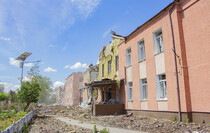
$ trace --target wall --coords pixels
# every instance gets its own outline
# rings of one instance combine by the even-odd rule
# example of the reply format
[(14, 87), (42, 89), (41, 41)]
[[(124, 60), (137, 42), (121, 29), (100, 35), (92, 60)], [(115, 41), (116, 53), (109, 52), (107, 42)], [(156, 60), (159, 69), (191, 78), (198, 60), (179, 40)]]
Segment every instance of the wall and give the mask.
[[(119, 39), (113, 38), (112, 42), (108, 45), (104, 46), (104, 47), (101, 52), (99, 58), (99, 73), (98, 80), (100, 80), (106, 78), (113, 79), (117, 78), (116, 75), (116, 57), (118, 54), (118, 45), (121, 41), (122, 43), (122, 39)], [(111, 74), (108, 74), (108, 61), (110, 60), (112, 61)], [(104, 64), (104, 78), (102, 75), (102, 64)]]
[(110, 115), (119, 114), (123, 114), (125, 112), (124, 109), (124, 104), (94, 104), (93, 111), (93, 115), (97, 115), (95, 116), (102, 115)]
[[(171, 6), (171, 4), (149, 21), (133, 32), (128, 36), (126, 40), (119, 45), (119, 73), (120, 79), (125, 79), (126, 82), (131, 79), (133, 83), (133, 102), (127, 102), (127, 88), (126, 84), (124, 85), (125, 91), (125, 105), (126, 109), (135, 110), (160, 111), (176, 112), (178, 111), (177, 92), (174, 57), (171, 30), (168, 12), (168, 10)], [(208, 114), (210, 111), (210, 101), (209, 97), (210, 91), (207, 86), (210, 81), (209, 74), (210, 76), (210, 62), (208, 61), (210, 56), (210, 38), (209, 40), (210, 32), (210, 23), (209, 25), (210, 17), (209, 10), (210, 1), (206, 0), (180, 0), (180, 5), (176, 4), (171, 12), (172, 24), (174, 31), (174, 36), (178, 73), (178, 81), (180, 89), (181, 109), (182, 112), (188, 112), (188, 118), (194, 116), (197, 121), (197, 116), (199, 116), (203, 112)], [(143, 74), (147, 76), (147, 85), (148, 95), (147, 106), (145, 102), (140, 101), (140, 96), (139, 81), (142, 69), (138, 67), (141, 65), (138, 61), (138, 51), (137, 42), (143, 38), (145, 42), (145, 48), (146, 58), (144, 68), (146, 63), (146, 75), (144, 71)], [(157, 100), (156, 79), (155, 75), (159, 73), (166, 73), (167, 91), (167, 100)], [(154, 54), (153, 36), (153, 32), (161, 28), (162, 29), (163, 37), (164, 52), (157, 55)], [(132, 64), (131, 68), (125, 68), (126, 64), (126, 49), (130, 47), (133, 54), (131, 56), (132, 60)], [(196, 111), (199, 115), (196, 115), (195, 115)], [(132, 75), (132, 78), (128, 77)]]
[[(209, 40), (210, 34), (210, 10), (209, 5), (210, 7), (210, 1), (208, 0), (201, 0), (197, 2), (194, 0), (185, 0), (181, 5), (181, 10), (185, 9), (185, 10), (181, 12), (181, 17), (183, 29), (183, 33), (184, 41), (186, 52), (186, 56), (187, 60), (186, 60), (188, 68), (189, 76), (189, 82), (191, 101), (192, 107), (192, 111), (197, 112), (210, 112), (210, 100), (209, 96), (210, 92), (208, 85), (210, 82), (210, 64), (209, 60), (210, 54), (210, 38)], [(195, 2), (196, 3), (189, 7), (188, 6)]]
[(80, 97), (79, 88), (82, 86), (83, 82), (80, 82), (80, 78), (83, 77), (83, 73), (79, 72), (75, 73), (73, 73), (66, 79), (65, 88), (65, 104), (67, 105), (71, 105), (71, 106), (75, 105), (79, 105), (79, 101)]

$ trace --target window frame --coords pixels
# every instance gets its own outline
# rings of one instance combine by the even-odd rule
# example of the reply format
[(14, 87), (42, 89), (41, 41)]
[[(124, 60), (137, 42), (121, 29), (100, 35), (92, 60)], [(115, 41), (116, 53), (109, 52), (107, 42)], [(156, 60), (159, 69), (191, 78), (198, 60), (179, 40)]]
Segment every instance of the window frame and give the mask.
[[(138, 43), (138, 61), (140, 62), (145, 60), (146, 59), (145, 48), (145, 43), (144, 39), (141, 39)], [(143, 50), (143, 55), (142, 53)]]
[(114, 58), (116, 58), (116, 71), (119, 71), (119, 56), (118, 55)]
[(109, 60), (108, 63), (108, 75), (112, 73), (112, 60)]
[[(160, 74), (156, 76), (157, 80), (156, 84), (157, 86), (157, 99), (160, 100), (167, 100), (167, 87), (166, 83), (167, 85), (166, 80), (166, 75), (164, 74)], [(163, 77), (164, 75), (164, 79)]]
[(133, 100), (133, 82), (131, 81), (129, 82), (127, 82), (127, 95), (128, 101), (132, 102)]
[[(126, 49), (126, 65), (128, 67), (132, 65), (132, 57), (131, 57), (132, 56), (131, 53), (133, 52), (131, 51), (131, 47), (128, 48)], [(130, 50), (130, 53), (127, 52)], [(130, 61), (128, 59), (130, 59)], [(128, 57), (130, 57), (128, 58)]]
[[(163, 36), (162, 28), (160, 28), (154, 32), (153, 33), (154, 48), (154, 53), (155, 55), (160, 53), (164, 52)], [(158, 40), (159, 38), (160, 42), (159, 44), (157, 40)], [(161, 35), (157, 35), (160, 33), (161, 31)]]

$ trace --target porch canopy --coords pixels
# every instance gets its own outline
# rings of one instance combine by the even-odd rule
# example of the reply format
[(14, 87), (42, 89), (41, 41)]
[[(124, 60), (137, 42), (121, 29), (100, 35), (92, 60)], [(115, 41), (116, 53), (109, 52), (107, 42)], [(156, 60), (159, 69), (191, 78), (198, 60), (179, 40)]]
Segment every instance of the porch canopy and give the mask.
[(109, 87), (113, 85), (117, 85), (117, 81), (115, 80), (108, 79), (104, 79), (99, 81), (94, 81), (90, 83), (85, 83), (85, 86), (93, 88), (102, 88)]

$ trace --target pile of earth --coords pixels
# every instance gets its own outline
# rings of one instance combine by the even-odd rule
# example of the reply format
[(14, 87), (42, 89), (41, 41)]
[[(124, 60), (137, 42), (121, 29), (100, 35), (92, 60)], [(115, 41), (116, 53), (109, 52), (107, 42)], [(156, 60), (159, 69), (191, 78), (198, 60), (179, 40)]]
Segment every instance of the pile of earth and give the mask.
[(39, 133), (37, 132), (42, 133), (91, 133), (94, 131), (87, 129), (76, 126), (70, 125), (64, 122), (62, 122), (54, 118), (49, 116), (41, 115), (40, 114), (38, 115), (34, 118), (30, 124), (29, 129), (29, 133)]
[(115, 127), (134, 130), (150, 132), (180, 132), (189, 133), (194, 131), (195, 132), (210, 132), (210, 124), (190, 123), (174, 121), (169, 120), (152, 118), (143, 116), (126, 115), (128, 114), (122, 115), (102, 116), (95, 116), (91, 115), (91, 109), (90, 107), (83, 109), (78, 106), (43, 106), (45, 107), (41, 107), (37, 110), (50, 110), (49, 112), (45, 112), (44, 114), (61, 116), (61, 117), (65, 117), (77, 120), (84, 122), (106, 126)]

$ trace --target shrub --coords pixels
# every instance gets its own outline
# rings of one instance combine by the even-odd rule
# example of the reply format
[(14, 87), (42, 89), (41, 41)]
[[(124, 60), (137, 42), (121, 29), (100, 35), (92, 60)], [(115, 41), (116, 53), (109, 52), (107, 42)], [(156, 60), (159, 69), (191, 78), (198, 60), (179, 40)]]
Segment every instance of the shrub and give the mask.
[(100, 130), (100, 133), (109, 133), (109, 129), (108, 131), (105, 127), (104, 129)]
[(9, 94), (4, 93), (0, 93), (0, 101), (2, 101), (9, 100), (10, 96)]
[(177, 117), (175, 116), (173, 116), (173, 121), (177, 121)]
[[(5, 117), (11, 117), (3, 120), (5, 121), (0, 121), (0, 130), (3, 131), (8, 127), (11, 126), (14, 121), (18, 121), (19, 119), (27, 114), (27, 112), (26, 112), (20, 111), (22, 112), (19, 112), (15, 114), (5, 114), (4, 118)], [(10, 116), (8, 115), (12, 115), (12, 117)], [(10, 113), (9, 111), (8, 113)]]

